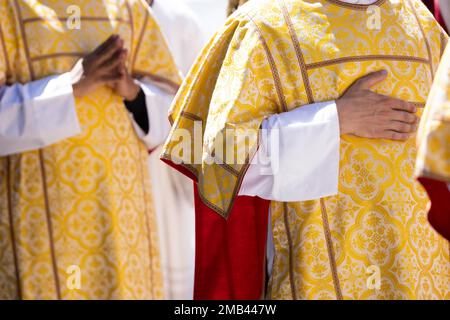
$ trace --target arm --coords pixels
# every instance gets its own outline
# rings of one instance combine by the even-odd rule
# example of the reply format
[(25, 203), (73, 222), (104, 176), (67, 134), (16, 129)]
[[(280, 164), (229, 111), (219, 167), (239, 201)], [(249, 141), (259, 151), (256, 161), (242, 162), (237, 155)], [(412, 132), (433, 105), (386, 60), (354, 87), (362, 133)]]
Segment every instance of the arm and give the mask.
[[(264, 199), (283, 201), (301, 201), (315, 199), (336, 194), (338, 185), (340, 141), (339, 120), (335, 101), (319, 103), (303, 106), (292, 111), (272, 116), (264, 121), (262, 125), (262, 132), (260, 136), (260, 147), (246, 174), (239, 195), (258, 196)], [(318, 180), (321, 183), (313, 183)]]
[(53, 76), (23, 84), (15, 84), (11, 86), (0, 86), (0, 157), (41, 148), (76, 135), (81, 131), (76, 114), (74, 97), (81, 98), (88, 95), (98, 87), (116, 79), (122, 75), (116, 73), (118, 67), (126, 56), (122, 49), (124, 41), (113, 35), (90, 54), (78, 62), (70, 72), (57, 76)]
[(277, 115), (272, 116), (263, 122), (260, 147), (245, 176), (239, 195), (258, 196), (264, 199), (279, 201), (302, 201), (316, 199), (336, 194), (338, 190), (340, 135), (352, 135), (367, 138), (405, 141), (416, 131), (418, 119), (414, 114), (417, 110), (413, 104), (373, 92), (368, 90), (386, 78), (387, 73), (382, 71), (370, 74), (356, 81), (339, 100), (308, 105)]
[(147, 78), (144, 78), (136, 82), (139, 86), (140, 90), (138, 96), (131, 102), (126, 102), (127, 107), (132, 115), (134, 127), (138, 136), (147, 146), (151, 150), (164, 142), (170, 130), (170, 124), (168, 120), (168, 112), (175, 94), (173, 90), (155, 82)]
[(81, 131), (76, 112), (70, 73), (49, 77), (24, 84), (15, 84), (11, 86), (0, 86), (0, 157), (41, 148), (76, 135)]

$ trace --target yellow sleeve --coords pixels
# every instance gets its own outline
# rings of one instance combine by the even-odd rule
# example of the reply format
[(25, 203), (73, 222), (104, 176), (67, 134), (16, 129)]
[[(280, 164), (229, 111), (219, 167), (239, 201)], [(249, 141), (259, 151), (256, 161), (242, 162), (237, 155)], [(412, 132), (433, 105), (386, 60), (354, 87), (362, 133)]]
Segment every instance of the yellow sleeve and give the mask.
[(416, 175), (420, 177), (426, 177), (450, 183), (450, 45), (445, 51), (429, 96), (421, 122), (418, 134), (418, 143), (419, 147), (416, 168)]
[(182, 81), (181, 76), (168, 46), (165, 38), (158, 25), (150, 7), (146, 1), (142, 0), (127, 0), (131, 8), (132, 15), (133, 39), (133, 45), (131, 49), (131, 66), (133, 75), (137, 77), (141, 77), (145, 76), (157, 81), (163, 82), (177, 90)]
[(432, 67), (434, 77), (438, 69), (440, 60), (446, 47), (448, 40), (448, 36), (444, 29), (440, 25), (432, 14), (421, 0), (407, 0), (411, 2), (413, 7), (414, 13), (417, 17), (421, 31), (425, 39), (424, 44), (429, 52), (430, 57), (429, 62)]
[(251, 22), (234, 17), (229, 20), (222, 31), (217, 34), (205, 48), (187, 77), (177, 96), (171, 111), (171, 118), (174, 124), (162, 155), (164, 160), (189, 171), (198, 182), (198, 189), (201, 197), (208, 206), (223, 216), (227, 218), (249, 164), (258, 147), (259, 128), (264, 118), (279, 111), (275, 90), (275, 84), (264, 42), (256, 26)]

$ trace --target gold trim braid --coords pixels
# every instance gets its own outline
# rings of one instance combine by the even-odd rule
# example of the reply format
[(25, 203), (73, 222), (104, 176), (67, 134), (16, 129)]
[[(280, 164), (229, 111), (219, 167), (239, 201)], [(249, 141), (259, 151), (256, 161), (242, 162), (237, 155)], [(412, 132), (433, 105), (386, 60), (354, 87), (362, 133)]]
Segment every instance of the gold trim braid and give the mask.
[(336, 296), (337, 300), (343, 300), (343, 297), (341, 289), (339, 277), (333, 245), (331, 231), (330, 229), (328, 215), (324, 199), (321, 199), (320, 201), (324, 232), (325, 237), (326, 241), (330, 265), (333, 280), (334, 288), (335, 286)]

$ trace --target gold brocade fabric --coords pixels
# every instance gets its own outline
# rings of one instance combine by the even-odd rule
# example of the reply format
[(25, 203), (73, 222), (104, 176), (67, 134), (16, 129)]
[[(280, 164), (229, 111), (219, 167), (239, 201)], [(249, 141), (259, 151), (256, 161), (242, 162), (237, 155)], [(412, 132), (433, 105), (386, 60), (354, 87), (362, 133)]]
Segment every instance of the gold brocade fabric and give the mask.
[[(131, 120), (121, 98), (105, 86), (86, 97), (76, 100), (76, 109), (82, 129), (82, 134), (37, 151), (0, 158), (0, 299), (145, 299), (162, 298), (162, 283), (155, 218), (152, 206), (150, 182), (146, 167), (148, 152), (135, 133)], [(134, 75), (145, 75), (174, 85), (180, 83), (180, 77), (164, 39), (147, 4), (141, 0), (115, 1), (0, 0), (0, 83), (22, 83), (69, 71), (80, 57), (94, 49), (113, 33), (121, 34), (130, 52), (129, 67)], [(73, 20), (79, 12), (80, 17), (80, 29)]]
[[(238, 10), (205, 49), (180, 90), (172, 109), (173, 129), (161, 158), (181, 164), (197, 177), (199, 193), (205, 203), (224, 217), (228, 216), (248, 165), (257, 149), (258, 135), (250, 135), (245, 139), (236, 138), (232, 147), (238, 156), (248, 161), (239, 162), (217, 153), (217, 141), (227, 136), (227, 129), (258, 131), (263, 119), (273, 114), (287, 111), (309, 103), (336, 99), (357, 79), (373, 71), (385, 69), (389, 72), (388, 79), (375, 87), (377, 92), (413, 102), (420, 106), (425, 104), (447, 37), (424, 5), (419, 0), (380, 0), (371, 6), (345, 3), (335, 0), (312, 1), (290, 0), (253, 0)], [(450, 268), (448, 243), (438, 236), (427, 223), (426, 212), (428, 201), (425, 191), (414, 179), (415, 143), (414, 138), (404, 142), (373, 140), (344, 135), (341, 140), (340, 181), (338, 195), (314, 201), (288, 203), (272, 202), (271, 207), (275, 254), (274, 264), (267, 295), (272, 299), (450, 299)], [(203, 143), (200, 147), (193, 140), (191, 152), (179, 152), (180, 132), (199, 130), (197, 123), (202, 123)]]
[(417, 176), (426, 177), (449, 183), (450, 183), (450, 46), (447, 46), (437, 73), (427, 104), (426, 111), (422, 119), (418, 135), (419, 149), (416, 170)]

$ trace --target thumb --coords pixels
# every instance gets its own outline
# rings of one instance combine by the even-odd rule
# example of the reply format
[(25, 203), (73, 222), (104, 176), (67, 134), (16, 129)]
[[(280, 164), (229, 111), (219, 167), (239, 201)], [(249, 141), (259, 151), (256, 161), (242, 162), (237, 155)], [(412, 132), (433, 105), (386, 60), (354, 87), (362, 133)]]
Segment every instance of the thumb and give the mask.
[(111, 77), (106, 77), (102, 80), (104, 80), (105, 85), (113, 89), (117, 87), (117, 80)]
[(127, 69), (125, 64), (124, 63), (120, 65), (119, 69), (119, 73), (121, 77), (122, 78), (126, 76), (127, 74)]
[(359, 79), (358, 80), (355, 84), (362, 89), (369, 89), (387, 78), (388, 72), (385, 70), (381, 70), (379, 71), (373, 72)]

